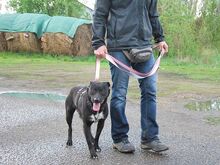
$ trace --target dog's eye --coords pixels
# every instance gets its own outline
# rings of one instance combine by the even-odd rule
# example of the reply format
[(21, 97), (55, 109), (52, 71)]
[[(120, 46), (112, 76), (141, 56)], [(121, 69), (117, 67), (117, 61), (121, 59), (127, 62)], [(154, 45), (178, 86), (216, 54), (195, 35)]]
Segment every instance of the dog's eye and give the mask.
[(103, 95), (107, 95), (107, 92), (107, 91), (109, 91), (104, 88), (102, 88), (101, 93)]
[(93, 95), (96, 93), (95, 90), (90, 90), (90, 94)]

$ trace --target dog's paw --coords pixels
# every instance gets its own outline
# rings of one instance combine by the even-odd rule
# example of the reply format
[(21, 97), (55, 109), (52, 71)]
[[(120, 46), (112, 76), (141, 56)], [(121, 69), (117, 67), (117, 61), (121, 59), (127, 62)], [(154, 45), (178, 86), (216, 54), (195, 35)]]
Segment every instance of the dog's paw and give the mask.
[(96, 152), (101, 152), (101, 148), (98, 146), (99, 147), (95, 147)]
[(98, 159), (98, 155), (94, 153), (95, 154), (91, 154), (91, 159)]
[(72, 146), (72, 140), (68, 140), (66, 144), (68, 146)]

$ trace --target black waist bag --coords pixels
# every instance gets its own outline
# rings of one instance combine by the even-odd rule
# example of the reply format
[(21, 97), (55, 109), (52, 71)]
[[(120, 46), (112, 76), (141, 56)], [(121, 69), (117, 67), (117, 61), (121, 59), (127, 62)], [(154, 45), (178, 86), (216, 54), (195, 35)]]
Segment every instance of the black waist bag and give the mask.
[(152, 53), (152, 48), (150, 47), (146, 48), (139, 49), (135, 48), (134, 48), (127, 50), (123, 50), (123, 52), (128, 59), (133, 63), (139, 63), (147, 61), (150, 57)]

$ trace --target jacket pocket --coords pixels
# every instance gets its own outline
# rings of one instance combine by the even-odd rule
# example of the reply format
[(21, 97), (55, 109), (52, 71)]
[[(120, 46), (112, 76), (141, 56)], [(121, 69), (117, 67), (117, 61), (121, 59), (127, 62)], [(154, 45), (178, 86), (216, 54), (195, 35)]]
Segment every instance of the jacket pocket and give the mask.
[(117, 20), (114, 16), (109, 22), (107, 26), (107, 38), (113, 39), (116, 38), (116, 28)]
[(149, 16), (148, 10), (147, 9), (145, 5), (144, 10), (142, 21), (143, 23), (141, 29), (140, 27), (141, 31), (141, 35), (142, 39), (147, 40), (151, 39), (152, 37), (152, 29), (151, 22)]
[(117, 38), (118, 37), (117, 28), (117, 17), (115, 20), (114, 31), (113, 29), (114, 38)]

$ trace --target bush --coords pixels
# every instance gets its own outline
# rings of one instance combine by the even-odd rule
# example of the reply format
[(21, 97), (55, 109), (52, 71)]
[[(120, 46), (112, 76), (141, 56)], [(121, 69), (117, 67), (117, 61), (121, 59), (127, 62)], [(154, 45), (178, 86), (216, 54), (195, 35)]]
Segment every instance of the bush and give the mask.
[(217, 55), (220, 48), (220, 19), (219, 14), (215, 12), (217, 4), (214, 2), (207, 1), (203, 8), (202, 15), (199, 19), (195, 17), (195, 12), (192, 12), (192, 8), (188, 6), (186, 1), (174, 0), (166, 1), (168, 0), (161, 0), (159, 4), (159, 11), (161, 16), (160, 18), (164, 29), (166, 40), (169, 45), (169, 56), (175, 56), (178, 60), (182, 60), (188, 62), (193, 62), (197, 63), (198, 62), (210, 63), (214, 61), (212, 57)]

